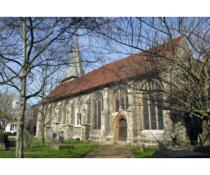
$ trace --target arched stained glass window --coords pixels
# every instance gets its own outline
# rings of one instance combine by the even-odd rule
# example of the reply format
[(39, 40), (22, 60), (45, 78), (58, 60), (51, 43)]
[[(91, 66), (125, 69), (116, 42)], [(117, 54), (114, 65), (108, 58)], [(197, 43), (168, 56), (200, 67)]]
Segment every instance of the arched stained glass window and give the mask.
[(90, 124), (91, 122), (91, 105), (90, 98), (87, 103), (87, 123)]
[(118, 93), (115, 99), (115, 111), (119, 111), (120, 106), (120, 102), (119, 95)]
[(75, 120), (74, 115), (75, 115), (74, 108), (74, 104), (72, 102), (71, 107), (71, 113), (70, 120), (70, 124), (74, 124)]
[(77, 126), (81, 125), (81, 113), (79, 112), (77, 112), (76, 116), (77, 114), (76, 119)]
[(115, 111), (117, 112), (121, 109), (126, 111), (128, 109), (129, 105), (128, 98), (128, 94), (126, 89), (121, 89), (117, 91), (115, 99)]
[(145, 92), (143, 94), (143, 111), (144, 117), (143, 115), (144, 121), (144, 129), (149, 130), (155, 130), (160, 129), (161, 131), (164, 127), (163, 116), (163, 111), (161, 107), (162, 99), (163, 101), (162, 96), (160, 92), (160, 87), (154, 82), (150, 81), (145, 88)]
[(103, 95), (101, 93), (97, 93), (95, 98), (94, 101), (94, 129), (101, 129), (101, 116), (103, 108)]
[(144, 110), (143, 109), (144, 113), (144, 129), (149, 129), (150, 128), (149, 121), (149, 109), (148, 98), (148, 94), (145, 94), (144, 92), (143, 96), (143, 100)]

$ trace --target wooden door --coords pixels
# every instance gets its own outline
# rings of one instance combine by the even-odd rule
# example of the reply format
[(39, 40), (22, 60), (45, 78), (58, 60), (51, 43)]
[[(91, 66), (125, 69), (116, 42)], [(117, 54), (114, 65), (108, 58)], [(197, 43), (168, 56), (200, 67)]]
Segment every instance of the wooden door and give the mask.
[(123, 118), (121, 118), (119, 122), (119, 141), (126, 141), (127, 139), (127, 121)]

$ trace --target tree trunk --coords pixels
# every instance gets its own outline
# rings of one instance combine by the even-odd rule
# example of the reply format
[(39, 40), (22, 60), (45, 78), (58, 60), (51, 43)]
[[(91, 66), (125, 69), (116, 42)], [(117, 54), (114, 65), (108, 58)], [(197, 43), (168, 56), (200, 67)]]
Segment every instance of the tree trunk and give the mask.
[(24, 157), (23, 150), (23, 143), (24, 137), (23, 139), (24, 125), (24, 119), (26, 107), (26, 99), (25, 97), (21, 95), (20, 100), (20, 111), (19, 116), (17, 122), (17, 129), (16, 144), (16, 157), (18, 158), (22, 158)]
[(26, 42), (27, 42), (26, 29), (26, 20), (24, 17), (23, 22), (23, 63), (21, 73), (21, 82), (20, 97), (20, 101), (19, 116), (17, 120), (17, 128), (16, 145), (16, 157), (18, 158), (22, 158), (24, 157), (23, 150), (23, 143), (24, 137), (23, 139), (24, 125), (24, 120), (26, 108), (26, 90), (27, 66), (26, 48), (27, 47)]
[(205, 143), (207, 143), (209, 136), (208, 121), (208, 119), (204, 119), (202, 124), (203, 126), (202, 125), (203, 130), (202, 135), (202, 146), (205, 146)]
[(199, 137), (199, 143), (201, 147), (205, 146), (205, 142), (206, 144), (209, 137), (209, 132), (208, 123), (208, 119), (203, 119), (202, 122), (202, 132), (203, 133), (199, 134), (198, 139)]
[[(41, 134), (42, 140), (42, 144), (45, 145), (45, 127), (44, 123), (42, 123), (41, 128)], [(42, 120), (42, 122), (43, 122), (43, 121)]]

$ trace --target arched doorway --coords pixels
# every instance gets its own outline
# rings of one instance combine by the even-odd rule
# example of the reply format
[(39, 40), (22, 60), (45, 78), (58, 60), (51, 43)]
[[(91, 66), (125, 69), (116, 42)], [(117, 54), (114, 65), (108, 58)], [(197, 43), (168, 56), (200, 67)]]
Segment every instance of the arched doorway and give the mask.
[(114, 141), (116, 142), (123, 141), (123, 142), (127, 141), (127, 123), (126, 119), (122, 116), (119, 116), (115, 119), (114, 124)]
[(126, 141), (127, 139), (127, 121), (123, 118), (122, 117), (119, 121), (119, 141)]

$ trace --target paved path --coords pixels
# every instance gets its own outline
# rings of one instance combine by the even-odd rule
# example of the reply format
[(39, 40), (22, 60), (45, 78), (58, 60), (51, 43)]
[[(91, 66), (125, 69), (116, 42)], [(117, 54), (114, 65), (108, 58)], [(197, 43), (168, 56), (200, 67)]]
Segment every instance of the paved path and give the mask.
[(129, 149), (126, 145), (110, 144), (102, 144), (99, 148), (98, 150), (91, 152), (85, 157), (90, 158), (131, 158), (133, 157), (133, 153), (132, 153), (131, 149)]
[[(101, 144), (98, 149), (87, 154), (86, 158), (130, 158), (134, 157), (134, 156), (131, 150), (127, 145), (121, 144)], [(165, 151), (157, 152), (154, 156), (154, 157), (159, 158), (206, 158), (208, 157), (209, 159), (210, 155), (208, 154), (201, 153), (199, 152), (195, 152), (187, 150), (167, 150), (169, 151)]]

